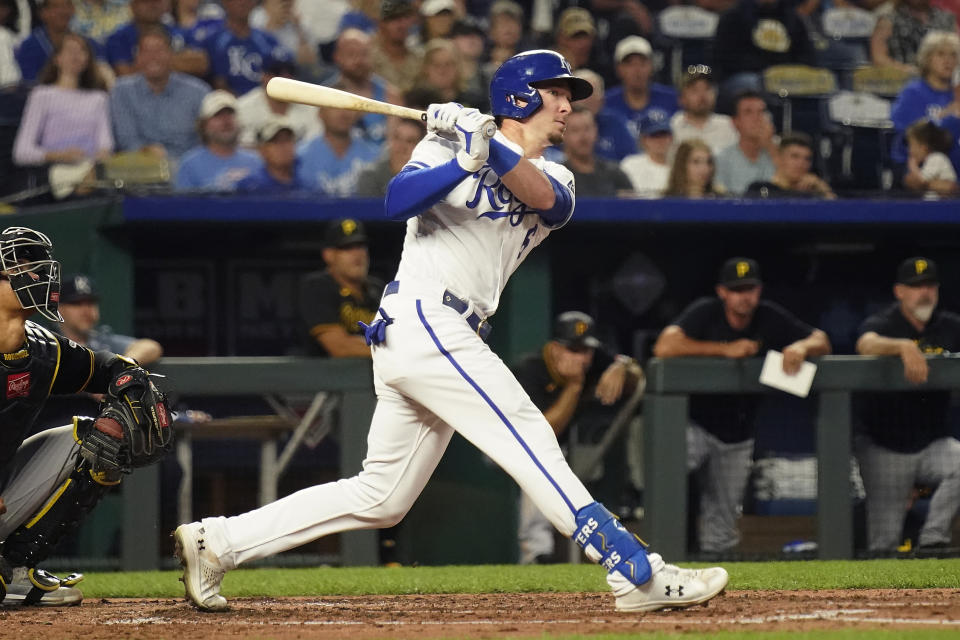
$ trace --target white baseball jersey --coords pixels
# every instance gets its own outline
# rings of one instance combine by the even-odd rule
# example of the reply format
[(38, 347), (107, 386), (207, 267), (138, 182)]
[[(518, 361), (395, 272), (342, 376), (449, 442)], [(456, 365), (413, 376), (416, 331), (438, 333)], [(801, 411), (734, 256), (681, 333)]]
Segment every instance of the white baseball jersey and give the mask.
[[(572, 214), (573, 209), (564, 221), (551, 227), (510, 192), (488, 164), (481, 170), (465, 178), (442, 200), (423, 213), (408, 220), (403, 252), (396, 279), (402, 282), (411, 280), (436, 282), (460, 297), (471, 301), (481, 314), (488, 317), (496, 311), (501, 294), (509, 278), (534, 247), (541, 243), (551, 230), (563, 226)], [(407, 166), (421, 168), (443, 165), (455, 157), (459, 144), (435, 134), (428, 134), (416, 147)], [(533, 159), (532, 163), (574, 192), (573, 175), (566, 167), (542, 158)], [(499, 131), (496, 135), (502, 141), (506, 140)]]

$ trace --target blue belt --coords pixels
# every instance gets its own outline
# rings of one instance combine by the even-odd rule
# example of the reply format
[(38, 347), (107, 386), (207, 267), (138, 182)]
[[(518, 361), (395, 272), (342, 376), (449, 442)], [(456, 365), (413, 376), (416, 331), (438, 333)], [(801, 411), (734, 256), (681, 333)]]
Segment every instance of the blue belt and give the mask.
[[(465, 319), (467, 323), (476, 334), (485, 342), (486, 342), (493, 327), (485, 319), (475, 312), (471, 312)], [(448, 290), (445, 290), (442, 299), (442, 304), (455, 310), (462, 315), (468, 310), (469, 306), (468, 302), (460, 298)], [(383, 295), (383, 297), (397, 293), (400, 287), (400, 281), (391, 281), (386, 286)]]

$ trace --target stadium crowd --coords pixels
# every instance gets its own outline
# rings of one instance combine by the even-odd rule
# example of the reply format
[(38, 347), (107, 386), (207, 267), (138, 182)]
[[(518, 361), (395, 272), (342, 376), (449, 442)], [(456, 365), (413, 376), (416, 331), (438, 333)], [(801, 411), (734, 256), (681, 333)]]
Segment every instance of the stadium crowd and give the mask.
[(456, 101), (485, 111), (488, 79), (501, 61), (521, 50), (538, 47), (561, 51), (578, 75), (594, 84), (596, 96), (569, 116), (567, 141), (547, 154), (575, 171), (581, 195), (639, 197), (835, 197), (879, 189), (934, 198), (958, 191), (960, 119), (958, 4), (951, 0), (701, 0), (688, 4), (658, 0), (598, 0), (589, 2), (525, 0), (0, 0), (0, 168), (5, 169), (4, 195), (51, 191), (57, 197), (81, 192), (110, 176), (176, 190), (320, 193), (336, 197), (378, 194), (423, 130), (382, 116), (283, 103), (266, 96), (265, 84), (276, 75), (320, 83), (376, 99), (421, 108), (433, 102)]

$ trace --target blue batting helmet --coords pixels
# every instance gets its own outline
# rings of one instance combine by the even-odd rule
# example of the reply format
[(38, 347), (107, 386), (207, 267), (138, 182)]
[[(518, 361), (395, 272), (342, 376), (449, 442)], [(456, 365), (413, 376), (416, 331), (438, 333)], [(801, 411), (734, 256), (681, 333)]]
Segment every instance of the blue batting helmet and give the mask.
[[(584, 99), (592, 95), (592, 85), (584, 79), (572, 75), (570, 65), (561, 54), (548, 50), (531, 50), (512, 56), (499, 67), (491, 80), (490, 93), (493, 114), (515, 119), (525, 118), (533, 114), (543, 104), (536, 87), (538, 83), (554, 80), (566, 80), (570, 88), (573, 101)], [(516, 102), (518, 98), (526, 102), (523, 107)]]

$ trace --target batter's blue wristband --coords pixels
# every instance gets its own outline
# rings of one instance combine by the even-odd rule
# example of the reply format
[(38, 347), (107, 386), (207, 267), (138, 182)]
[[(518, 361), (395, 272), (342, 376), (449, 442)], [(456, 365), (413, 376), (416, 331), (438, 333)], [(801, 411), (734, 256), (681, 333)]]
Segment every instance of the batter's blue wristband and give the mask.
[(494, 138), (490, 140), (489, 147), (488, 163), (499, 176), (503, 176), (514, 168), (520, 161), (522, 156), (506, 145)]

